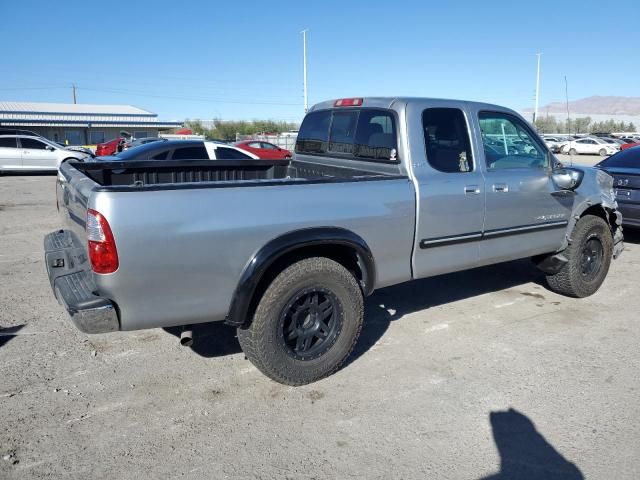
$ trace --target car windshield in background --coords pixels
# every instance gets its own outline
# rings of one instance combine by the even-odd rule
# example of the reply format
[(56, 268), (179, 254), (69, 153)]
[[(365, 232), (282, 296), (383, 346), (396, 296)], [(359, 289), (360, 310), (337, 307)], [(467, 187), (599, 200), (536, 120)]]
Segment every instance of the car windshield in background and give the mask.
[(115, 155), (122, 160), (130, 160), (135, 159), (144, 158), (146, 153), (154, 151), (158, 149), (158, 145), (157, 142), (152, 142), (142, 145), (136, 146)]
[(598, 166), (605, 168), (625, 168), (640, 169), (640, 147), (635, 147), (633, 148), (627, 149), (617, 153), (599, 163)]

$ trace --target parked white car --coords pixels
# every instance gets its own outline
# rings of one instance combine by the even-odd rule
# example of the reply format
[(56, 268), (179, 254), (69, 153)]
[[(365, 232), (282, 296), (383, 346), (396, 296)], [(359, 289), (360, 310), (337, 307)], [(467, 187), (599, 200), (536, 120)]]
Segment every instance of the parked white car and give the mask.
[(557, 153), (561, 151), (562, 146), (566, 144), (570, 139), (564, 136), (550, 135), (543, 135), (543, 139), (546, 145), (552, 153)]
[(572, 155), (581, 154), (596, 154), (602, 156), (612, 155), (620, 150), (620, 146), (617, 144), (611, 144), (597, 137), (586, 137), (568, 142), (562, 146), (561, 153), (568, 153)]
[(47, 170), (57, 170), (62, 162), (69, 160), (84, 160), (90, 156), (82, 152), (68, 150), (68, 149), (37, 135), (15, 134), (7, 134), (0, 132), (0, 171), (15, 171), (28, 170), (32, 171)]

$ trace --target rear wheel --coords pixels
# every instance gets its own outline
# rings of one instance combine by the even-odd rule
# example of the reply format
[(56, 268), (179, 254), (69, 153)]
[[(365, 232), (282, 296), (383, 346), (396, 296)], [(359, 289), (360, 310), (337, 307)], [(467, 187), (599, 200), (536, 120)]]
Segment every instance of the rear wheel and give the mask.
[(597, 291), (605, 279), (608, 272), (613, 252), (613, 238), (608, 223), (600, 217), (588, 215), (581, 218), (577, 223), (572, 234), (572, 242), (562, 254), (569, 260), (556, 274), (546, 276), (547, 283), (552, 290), (561, 294), (574, 297), (588, 297)]
[(569, 151), (569, 154), (573, 156), (577, 155), (577, 152), (575, 148), (571, 148)]
[(363, 296), (354, 276), (342, 265), (328, 258), (316, 257), (298, 261), (281, 272), (267, 288), (257, 307), (251, 324), (246, 328), (238, 328), (238, 340), (248, 359), (264, 374), (277, 382), (289, 385), (302, 385), (316, 381), (337, 371), (353, 349), (362, 328), (363, 314)]

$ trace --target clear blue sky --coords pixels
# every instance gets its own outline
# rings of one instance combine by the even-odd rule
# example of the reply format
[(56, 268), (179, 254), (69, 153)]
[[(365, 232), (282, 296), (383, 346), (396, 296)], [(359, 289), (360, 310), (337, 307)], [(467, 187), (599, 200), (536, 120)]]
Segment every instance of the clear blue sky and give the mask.
[(640, 96), (640, 39), (637, 1), (621, 0), (611, 4), (592, 1), (365, 1), (226, 2), (204, 1), (61, 1), (0, 0), (2, 60), (0, 71), (0, 100), (70, 102), (72, 82), (77, 83), (79, 103), (128, 103), (159, 113), (163, 119), (210, 118), (239, 119), (268, 118), (299, 121), (303, 110), (301, 29), (309, 28), (309, 103), (330, 98), (373, 95), (408, 95), (472, 99), (502, 104), (517, 109), (532, 106), (535, 87), (535, 52), (542, 51), (541, 104), (564, 99), (564, 75), (568, 76), (570, 100), (592, 95)]

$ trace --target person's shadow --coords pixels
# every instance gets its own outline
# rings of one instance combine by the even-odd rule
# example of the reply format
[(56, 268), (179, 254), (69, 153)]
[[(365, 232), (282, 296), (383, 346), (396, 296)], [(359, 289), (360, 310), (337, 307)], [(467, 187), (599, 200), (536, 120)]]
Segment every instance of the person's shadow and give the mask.
[(481, 479), (482, 480), (578, 480), (585, 479), (581, 471), (572, 463), (566, 459), (539, 433), (530, 419), (512, 408), (506, 411), (490, 412), (490, 419), (494, 438), (500, 457), (500, 472)]

